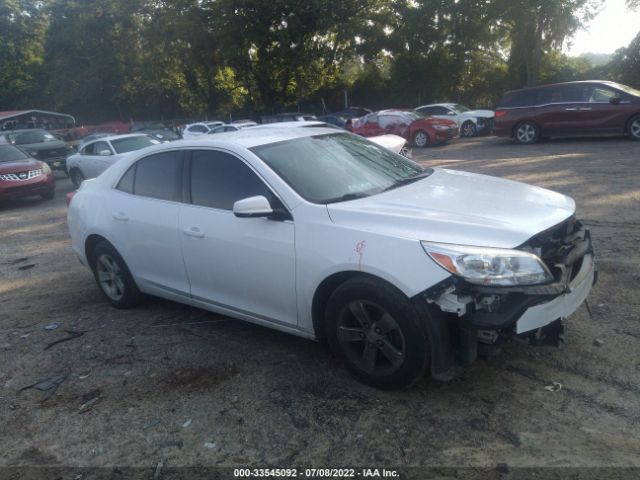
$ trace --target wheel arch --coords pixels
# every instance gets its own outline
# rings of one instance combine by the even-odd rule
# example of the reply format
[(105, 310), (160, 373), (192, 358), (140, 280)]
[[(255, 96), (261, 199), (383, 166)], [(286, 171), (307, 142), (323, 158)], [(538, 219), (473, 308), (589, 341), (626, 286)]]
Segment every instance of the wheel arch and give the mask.
[(110, 241), (101, 235), (97, 234), (91, 234), (86, 238), (84, 246), (85, 250), (85, 256), (89, 265), (91, 265), (91, 259), (94, 251), (98, 244), (104, 241), (115, 247)]
[(347, 270), (348, 271), (335, 272), (324, 279), (316, 288), (313, 296), (312, 305), (312, 320), (315, 337), (322, 340), (325, 336), (324, 327), (324, 314), (328, 300), (334, 291), (347, 281), (355, 277), (361, 277), (375, 279), (401, 291), (400, 288), (382, 277), (361, 271)]
[(639, 117), (640, 117), (640, 110), (635, 112), (630, 115), (629, 116), (625, 122), (624, 131), (625, 134), (630, 133), (631, 122), (634, 118)]

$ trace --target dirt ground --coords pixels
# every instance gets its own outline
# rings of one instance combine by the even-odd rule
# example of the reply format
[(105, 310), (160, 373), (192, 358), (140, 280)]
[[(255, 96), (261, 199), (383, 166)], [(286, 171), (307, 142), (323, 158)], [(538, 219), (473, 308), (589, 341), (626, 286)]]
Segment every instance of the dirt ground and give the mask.
[[(569, 320), (568, 344), (562, 349), (509, 343), (501, 356), (476, 362), (455, 382), (441, 383), (427, 379), (406, 392), (380, 392), (356, 383), (328, 352), (327, 346), (159, 299), (151, 299), (132, 311), (111, 309), (100, 295), (92, 276), (72, 255), (66, 224), (65, 194), (72, 189), (69, 181), (59, 175), (54, 201), (22, 200), (0, 207), (0, 467), (37, 465), (87, 467), (138, 466), (155, 470), (159, 462), (164, 468), (184, 466), (383, 466), (498, 467), (504, 472), (515, 467), (640, 467), (640, 144), (624, 139), (557, 140), (527, 147), (490, 137), (455, 141), (447, 146), (414, 151), (414, 157), (426, 164), (505, 177), (557, 190), (576, 198), (579, 216), (592, 229), (601, 275), (589, 298), (589, 310), (583, 305)], [(563, 386), (558, 392), (544, 389), (555, 381)]]

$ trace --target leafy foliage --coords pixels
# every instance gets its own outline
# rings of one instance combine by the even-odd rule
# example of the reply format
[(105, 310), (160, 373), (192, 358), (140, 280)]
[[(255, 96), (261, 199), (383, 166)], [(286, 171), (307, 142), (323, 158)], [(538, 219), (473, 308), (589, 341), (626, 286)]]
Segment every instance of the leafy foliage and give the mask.
[[(86, 121), (192, 117), (226, 117), (236, 113), (247, 115), (295, 109), (315, 110), (341, 108), (346, 94), (351, 104), (374, 107), (410, 107), (433, 101), (454, 100), (478, 106), (493, 106), (504, 90), (544, 82), (563, 81), (603, 76), (638, 86), (640, 39), (615, 54), (609, 64), (595, 68), (587, 58), (570, 58), (560, 53), (564, 42), (597, 13), (601, 0), (220, 0), (3, 0), (0, 4), (0, 109), (38, 107), (69, 112)], [(629, 7), (638, 7), (638, 0), (628, 0)]]

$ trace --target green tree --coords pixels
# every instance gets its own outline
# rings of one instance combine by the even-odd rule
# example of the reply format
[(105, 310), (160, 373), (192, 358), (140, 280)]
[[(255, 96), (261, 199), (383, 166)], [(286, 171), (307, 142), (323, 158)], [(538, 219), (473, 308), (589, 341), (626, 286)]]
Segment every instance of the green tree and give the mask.
[(38, 79), (41, 73), (42, 58), (44, 53), (44, 38), (48, 21), (40, 2), (24, 0), (1, 0), (0, 5), (0, 110), (34, 107), (40, 99), (38, 88)]

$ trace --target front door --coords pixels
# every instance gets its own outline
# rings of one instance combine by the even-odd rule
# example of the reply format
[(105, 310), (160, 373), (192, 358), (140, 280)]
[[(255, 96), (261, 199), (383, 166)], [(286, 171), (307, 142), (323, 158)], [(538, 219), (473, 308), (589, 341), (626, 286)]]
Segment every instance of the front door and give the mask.
[(183, 256), (191, 287), (191, 295), (196, 299), (218, 306), (272, 321), (293, 325), (297, 324), (295, 280), (294, 223), (290, 220), (274, 220), (266, 218), (238, 218), (233, 213), (233, 204), (241, 199), (259, 195), (266, 196), (273, 206), (281, 206), (278, 199), (260, 177), (240, 158), (227, 152), (216, 150), (193, 150), (191, 154), (189, 179), (190, 203), (183, 205), (180, 215), (180, 227)]

